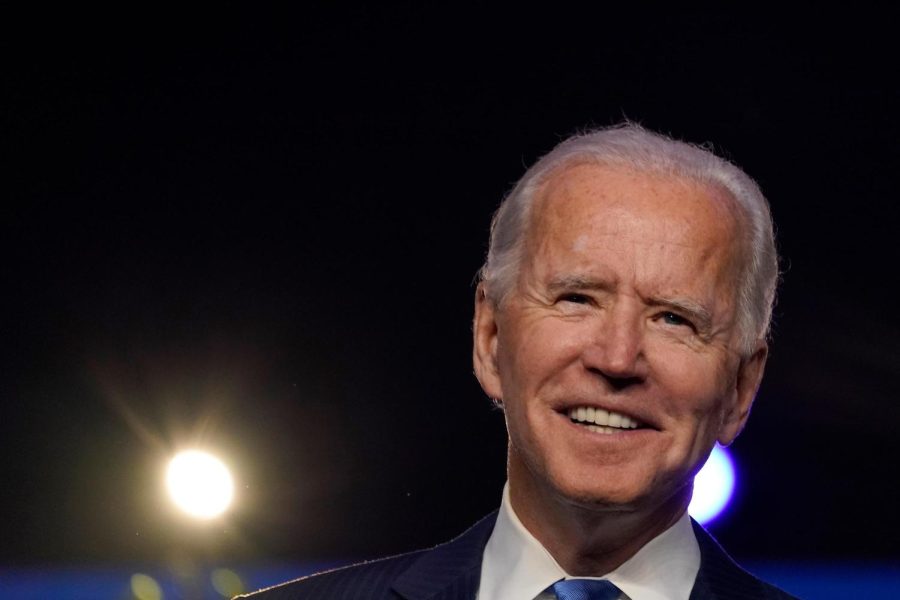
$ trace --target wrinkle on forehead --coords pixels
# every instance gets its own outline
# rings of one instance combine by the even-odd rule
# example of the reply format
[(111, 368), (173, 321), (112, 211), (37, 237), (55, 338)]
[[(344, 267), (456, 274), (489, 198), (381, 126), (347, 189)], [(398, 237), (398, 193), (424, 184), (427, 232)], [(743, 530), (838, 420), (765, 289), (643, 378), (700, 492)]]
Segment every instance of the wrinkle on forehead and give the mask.
[[(583, 163), (562, 168), (546, 180), (536, 196), (525, 242), (530, 254), (539, 253), (550, 237), (569, 238), (571, 251), (581, 253), (600, 243), (609, 243), (604, 237), (615, 237), (617, 243), (663, 244), (684, 247), (699, 247), (702, 239), (716, 241), (704, 249), (702, 260), (726, 246), (730, 249), (734, 261), (743, 261), (744, 244), (736, 243), (745, 220), (738, 204), (726, 189), (717, 184), (704, 184), (682, 177), (637, 171), (629, 168)], [(603, 217), (595, 214), (573, 223), (571, 204), (583, 201), (589, 195), (596, 203), (605, 205)], [(598, 171), (629, 182), (629, 193), (617, 196), (596, 184), (595, 177)], [(644, 229), (641, 237), (628, 240), (627, 233), (642, 222), (653, 226)], [(658, 218), (660, 210), (665, 210), (668, 204), (671, 208), (664, 221)], [(697, 223), (704, 223), (706, 236), (698, 236)]]

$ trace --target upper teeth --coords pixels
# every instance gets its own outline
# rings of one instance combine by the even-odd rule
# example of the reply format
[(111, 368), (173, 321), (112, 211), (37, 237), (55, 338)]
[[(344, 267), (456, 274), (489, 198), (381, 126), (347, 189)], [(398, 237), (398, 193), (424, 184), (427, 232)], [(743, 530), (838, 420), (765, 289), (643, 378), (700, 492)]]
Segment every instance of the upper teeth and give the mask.
[(639, 423), (633, 419), (625, 415), (615, 412), (599, 408), (589, 407), (578, 407), (569, 409), (568, 414), (569, 418), (575, 421), (586, 423), (591, 423), (602, 426), (633, 429), (638, 427)]

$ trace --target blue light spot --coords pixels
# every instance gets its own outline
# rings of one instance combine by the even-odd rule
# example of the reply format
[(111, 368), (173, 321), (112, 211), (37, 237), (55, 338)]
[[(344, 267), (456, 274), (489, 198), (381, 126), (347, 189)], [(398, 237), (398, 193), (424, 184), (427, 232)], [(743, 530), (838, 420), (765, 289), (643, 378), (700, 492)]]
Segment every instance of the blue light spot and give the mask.
[(693, 497), (689, 506), (689, 514), (702, 524), (709, 523), (722, 513), (732, 497), (735, 485), (735, 471), (732, 459), (726, 449), (720, 446), (716, 445), (707, 461), (695, 478), (694, 483)]

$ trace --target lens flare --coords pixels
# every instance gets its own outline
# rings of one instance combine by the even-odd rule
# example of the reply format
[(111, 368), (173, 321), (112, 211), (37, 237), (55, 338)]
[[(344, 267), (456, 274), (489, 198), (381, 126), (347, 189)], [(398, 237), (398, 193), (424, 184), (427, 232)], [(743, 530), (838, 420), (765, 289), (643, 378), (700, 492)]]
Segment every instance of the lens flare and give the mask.
[(131, 576), (131, 587), (133, 595), (136, 600), (163, 600), (162, 590), (156, 580), (151, 576), (140, 573), (136, 573)]
[(226, 598), (232, 598), (246, 591), (243, 582), (238, 574), (231, 570), (223, 568), (219, 568), (212, 571), (211, 576), (211, 581), (214, 588), (220, 595)]
[(166, 483), (170, 495), (176, 505), (191, 516), (202, 519), (210, 519), (220, 515), (227, 509), (233, 498), (234, 486), (231, 474), (221, 460), (205, 452), (194, 450), (179, 452), (170, 462), (166, 476)]

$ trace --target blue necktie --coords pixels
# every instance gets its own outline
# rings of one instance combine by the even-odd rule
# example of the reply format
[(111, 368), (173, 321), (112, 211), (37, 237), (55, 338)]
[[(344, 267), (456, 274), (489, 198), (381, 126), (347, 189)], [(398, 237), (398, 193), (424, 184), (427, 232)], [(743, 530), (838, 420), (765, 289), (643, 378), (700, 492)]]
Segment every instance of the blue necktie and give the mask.
[(551, 588), (559, 600), (614, 600), (618, 598), (620, 590), (613, 584), (606, 580), (576, 579), (562, 580), (552, 585)]

